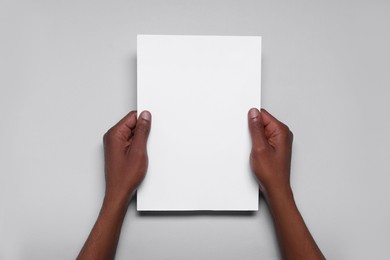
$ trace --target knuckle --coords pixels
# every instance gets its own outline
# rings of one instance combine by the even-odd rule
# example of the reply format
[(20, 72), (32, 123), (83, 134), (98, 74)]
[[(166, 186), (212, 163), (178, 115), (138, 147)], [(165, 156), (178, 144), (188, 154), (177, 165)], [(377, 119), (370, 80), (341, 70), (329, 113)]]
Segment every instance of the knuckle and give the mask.
[(255, 156), (261, 155), (265, 153), (266, 153), (267, 149), (265, 146), (255, 146), (257, 147), (253, 147), (251, 152), (252, 156), (257, 157)]
[(290, 130), (288, 126), (282, 123), (281, 123), (279, 127), (281, 135), (284, 137), (288, 137), (289, 136), (291, 131)]
[(103, 136), (103, 143), (107, 143), (107, 142), (110, 138), (110, 130), (108, 130)]
[(113, 138), (115, 135), (115, 130), (114, 128), (110, 128), (103, 136), (103, 143), (105, 144), (111, 142)]
[(292, 131), (290, 129), (288, 135), (290, 141), (292, 141), (294, 139), (294, 135)]
[(288, 126), (284, 124), (282, 124), (282, 130), (287, 134), (288, 134), (290, 130)]

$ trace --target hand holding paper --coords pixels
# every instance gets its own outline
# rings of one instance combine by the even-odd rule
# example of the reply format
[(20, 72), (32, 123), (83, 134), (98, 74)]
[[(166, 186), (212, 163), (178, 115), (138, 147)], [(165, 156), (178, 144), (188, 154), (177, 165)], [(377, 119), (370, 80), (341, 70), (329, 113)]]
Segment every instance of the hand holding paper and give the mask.
[(114, 126), (104, 135), (105, 163), (106, 185), (105, 199), (119, 201), (127, 203), (143, 179), (146, 173), (148, 165), (148, 159), (146, 145), (151, 126), (151, 114), (147, 111), (143, 111), (137, 120), (136, 111), (132, 111)]
[(259, 109), (253, 108), (248, 112), (248, 122), (251, 135), (252, 147), (250, 158), (251, 167), (259, 181), (261, 190), (266, 196), (273, 192), (285, 192), (290, 190), (290, 170), (293, 135), (287, 126), (279, 121), (267, 112), (266, 110), (262, 109), (260, 114)]
[[(295, 204), (289, 181), (292, 139), (292, 135), (288, 128), (263, 109), (261, 113), (253, 107), (248, 114), (249, 129), (252, 137), (251, 165), (266, 195), (274, 221), (284, 259), (325, 259), (315, 242), (305, 224)], [(116, 125), (108, 131), (104, 138), (105, 147), (106, 181), (106, 194), (100, 214), (88, 238), (77, 259), (113, 259), (118, 241), (122, 225), (127, 209), (127, 200), (134, 189), (142, 180), (146, 172), (147, 162), (146, 143), (150, 129), (151, 117), (150, 113), (143, 111), (137, 122), (135, 112), (131, 112)]]
[(103, 204), (97, 220), (89, 236), (77, 258), (78, 260), (85, 259), (114, 259), (117, 245), (120, 236), (121, 228), (131, 196), (144, 177), (147, 169), (148, 163), (146, 145), (151, 125), (151, 114), (147, 111), (143, 111), (137, 120), (136, 111), (132, 111), (121, 120), (106, 133), (103, 138), (104, 142), (106, 185), (106, 189)]
[(281, 251), (284, 259), (325, 259), (323, 255), (310, 233), (295, 203), (294, 198), (290, 184), (290, 170), (293, 135), (286, 125), (279, 121), (265, 110), (261, 109), (261, 114), (257, 108), (251, 108), (248, 113), (248, 123), (251, 135), (252, 143), (252, 149), (250, 157), (251, 166), (260, 184), (261, 189), (267, 200), (274, 222)]

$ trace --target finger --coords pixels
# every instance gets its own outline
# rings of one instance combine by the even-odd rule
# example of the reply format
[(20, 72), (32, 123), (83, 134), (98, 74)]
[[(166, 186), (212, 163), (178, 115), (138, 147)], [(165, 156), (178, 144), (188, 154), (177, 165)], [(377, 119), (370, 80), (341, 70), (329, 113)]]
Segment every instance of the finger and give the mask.
[(131, 111), (117, 123), (114, 127), (123, 128), (125, 127), (131, 130), (132, 129), (136, 126), (137, 118), (136, 116), (137, 112), (138, 111)]
[(263, 122), (264, 125), (266, 126), (271, 123), (275, 123), (280, 122), (277, 119), (266, 110), (263, 108), (261, 108), (261, 115)]
[(273, 116), (267, 111), (263, 108), (261, 111), (261, 118), (265, 128), (265, 134), (268, 139), (273, 142), (276, 141), (280, 141), (289, 135), (290, 131), (288, 127)]
[(125, 141), (129, 140), (132, 135), (132, 130), (136, 125), (137, 119), (136, 115), (136, 111), (131, 111), (115, 125), (114, 125), (110, 131), (117, 133), (117, 135), (120, 141)]
[(259, 149), (267, 147), (267, 140), (264, 131), (264, 127), (261, 120), (261, 116), (259, 110), (256, 108), (251, 108), (248, 113), (248, 124), (252, 141), (252, 148), (257, 148)]
[(143, 111), (140, 115), (137, 121), (133, 139), (132, 140), (132, 150), (142, 151), (146, 151), (146, 146), (151, 126), (151, 113), (148, 111)]
[(107, 131), (103, 138), (104, 143), (105, 145), (110, 143), (111, 144), (115, 143), (116, 145), (119, 141), (124, 146), (126, 146), (126, 142), (128, 141), (131, 136), (132, 132), (131, 132), (135, 125), (137, 120), (136, 115), (136, 111), (132, 111), (129, 113), (116, 124)]

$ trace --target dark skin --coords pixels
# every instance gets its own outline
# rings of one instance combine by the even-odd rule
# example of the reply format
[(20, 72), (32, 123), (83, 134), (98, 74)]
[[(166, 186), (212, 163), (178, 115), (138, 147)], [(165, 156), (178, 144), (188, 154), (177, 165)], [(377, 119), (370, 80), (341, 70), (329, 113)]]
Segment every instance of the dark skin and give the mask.
[(260, 189), (266, 199), (272, 215), (277, 236), (283, 259), (325, 259), (306, 226), (302, 217), (295, 203), (290, 183), (290, 171), (293, 135), (289, 128), (275, 118), (264, 109), (260, 111), (253, 107), (248, 114), (248, 123), (251, 135), (252, 143), (252, 149), (250, 157), (250, 161), (252, 169), (259, 182)]
[[(248, 112), (248, 124), (252, 141), (252, 149), (250, 157), (250, 163), (253, 171), (259, 183), (260, 189), (266, 199), (272, 215), (283, 259), (325, 259), (323, 255), (313, 239), (300, 214), (295, 203), (290, 183), (290, 175), (291, 155), (293, 135), (286, 125), (280, 122), (266, 111), (253, 108)], [(146, 145), (151, 126), (151, 114), (147, 111), (143, 111), (137, 119), (136, 111), (132, 111), (107, 132), (104, 137), (106, 188), (102, 207), (97, 220), (77, 259), (114, 259), (123, 221), (126, 214), (129, 202), (134, 193), (146, 174), (148, 162)]]
[(151, 114), (147, 111), (142, 112), (138, 118), (135, 111), (132, 111), (114, 126), (104, 135), (105, 173), (106, 184), (105, 195), (100, 213), (94, 226), (77, 259), (114, 259), (123, 221), (128, 207), (129, 202), (136, 189), (145, 177), (148, 161), (146, 145), (151, 125)]

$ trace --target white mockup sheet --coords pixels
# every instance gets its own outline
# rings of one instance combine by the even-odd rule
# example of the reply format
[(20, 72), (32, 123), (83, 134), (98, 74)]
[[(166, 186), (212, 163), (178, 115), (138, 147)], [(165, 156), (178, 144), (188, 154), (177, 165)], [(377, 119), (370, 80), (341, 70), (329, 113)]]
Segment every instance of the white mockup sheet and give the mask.
[(152, 115), (152, 125), (148, 143), (149, 166), (146, 176), (137, 193), (137, 210), (142, 211), (194, 211), (201, 210), (246, 211), (258, 210), (258, 185), (250, 168), (249, 159), (251, 145), (247, 119), (248, 110), (252, 107), (260, 107), (261, 83), (261, 36), (186, 36), (164, 35), (137, 35), (137, 113), (148, 109)]

